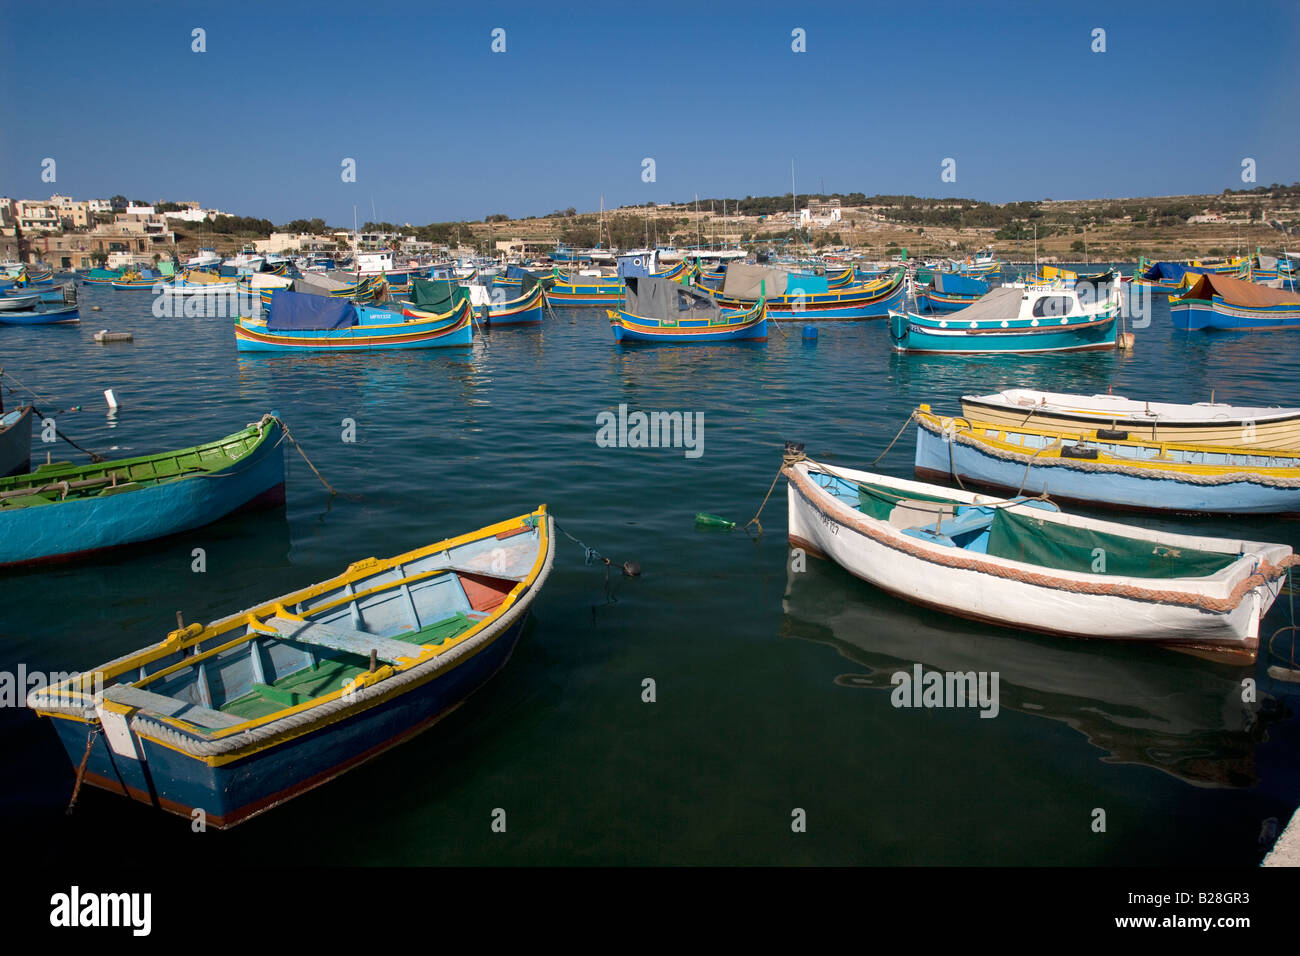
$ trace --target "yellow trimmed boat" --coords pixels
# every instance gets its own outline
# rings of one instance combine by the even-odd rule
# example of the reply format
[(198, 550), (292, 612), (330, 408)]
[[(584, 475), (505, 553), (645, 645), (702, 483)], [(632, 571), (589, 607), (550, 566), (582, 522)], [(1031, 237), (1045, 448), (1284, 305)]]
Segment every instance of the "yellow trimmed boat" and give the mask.
[[(368, 558), (352, 564), (341, 575), (201, 626), (197, 623), (172, 631), (163, 641), (32, 693), (26, 702), (38, 715), (50, 717), (73, 764), (88, 783), (186, 817), (201, 809), (210, 827), (230, 827), (321, 784), (425, 730), (455, 708), (508, 662), (553, 561), (552, 519), (544, 505), (533, 512), (383, 560)], [(382, 813), (380, 803), (371, 802), (367, 811)]]
[(1300, 514), (1300, 451), (1278, 451), (1150, 441), (1123, 430), (1081, 427), (1053, 430), (934, 415), (928, 404), (917, 409), (916, 476), (926, 480), (953, 480), (1011, 494), (1046, 494), (1055, 500), (1133, 511), (1209, 514)]

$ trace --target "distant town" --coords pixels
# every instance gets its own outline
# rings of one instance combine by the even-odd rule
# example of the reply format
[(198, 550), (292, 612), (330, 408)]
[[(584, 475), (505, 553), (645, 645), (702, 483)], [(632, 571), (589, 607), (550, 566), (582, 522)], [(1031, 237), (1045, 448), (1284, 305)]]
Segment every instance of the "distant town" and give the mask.
[(581, 212), (573, 208), (518, 219), (496, 213), (475, 221), (412, 223), (368, 222), (356, 229), (328, 225), (324, 219), (300, 219), (281, 224), (204, 207), (197, 201), (141, 201), (122, 196), (80, 200), (56, 193), (47, 199), (0, 199), (0, 259), (12, 262), (41, 262), (63, 272), (141, 266), (191, 255), (201, 248), (277, 255), (387, 249), (412, 258), (434, 255), (511, 257), (544, 254), (559, 245), (605, 249), (671, 246), (687, 250), (849, 250), (873, 257), (962, 254), (995, 245), (1003, 257), (1021, 260), (1092, 261), (1135, 259), (1139, 256), (1186, 257), (1225, 255), (1258, 249), (1286, 251), (1300, 231), (1300, 184), (1271, 185), (1214, 194), (1128, 199), (1050, 200), (995, 204), (973, 200), (851, 193), (732, 198), (695, 198), (684, 202), (647, 204)]

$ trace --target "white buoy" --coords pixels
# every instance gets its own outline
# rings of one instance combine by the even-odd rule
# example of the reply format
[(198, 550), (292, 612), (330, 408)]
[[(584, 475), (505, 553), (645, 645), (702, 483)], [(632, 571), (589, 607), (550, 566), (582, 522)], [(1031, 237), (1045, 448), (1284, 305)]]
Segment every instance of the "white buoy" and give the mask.
[(104, 396), (108, 405), (111, 410), (115, 411), (119, 406), (118, 402), (114, 394), (114, 390), (110, 388), (104, 391)]

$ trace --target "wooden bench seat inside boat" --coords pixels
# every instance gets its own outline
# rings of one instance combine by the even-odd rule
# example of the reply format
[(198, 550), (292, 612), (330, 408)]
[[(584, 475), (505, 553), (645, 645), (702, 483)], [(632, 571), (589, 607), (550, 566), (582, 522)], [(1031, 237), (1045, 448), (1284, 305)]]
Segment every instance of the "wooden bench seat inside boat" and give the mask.
[(245, 718), (214, 710), (172, 697), (155, 693), (127, 685), (114, 685), (105, 689), (104, 696), (107, 700), (162, 716), (175, 717), (200, 726), (216, 729), (232, 726), (244, 722)]
[(395, 665), (402, 659), (414, 659), (422, 652), (419, 644), (383, 637), (361, 630), (334, 623), (301, 622), (276, 616), (262, 622), (287, 640), (320, 646), (366, 658), (374, 651), (378, 660)]

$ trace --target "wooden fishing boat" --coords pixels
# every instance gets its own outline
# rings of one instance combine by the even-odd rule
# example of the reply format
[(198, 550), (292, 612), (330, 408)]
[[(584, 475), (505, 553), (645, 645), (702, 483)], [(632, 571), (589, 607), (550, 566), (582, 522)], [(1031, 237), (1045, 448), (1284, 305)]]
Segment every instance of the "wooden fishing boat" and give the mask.
[(12, 277), (18, 286), (50, 285), (53, 281), (53, 270), (49, 268), (44, 268), (37, 266), (23, 266)]
[[(553, 305), (567, 307), (601, 306), (618, 305), (624, 301), (624, 279), (619, 276), (562, 276), (557, 268), (554, 281), (548, 289), (547, 296)], [(694, 275), (694, 265), (684, 260), (666, 270), (651, 273), (650, 277), (685, 283)]]
[(1073, 285), (1082, 282), (1097, 285), (1108, 285), (1114, 282), (1117, 274), (1113, 268), (1092, 273), (1086, 273), (1064, 269), (1049, 265), (1044, 265), (1038, 268), (1032, 280), (1032, 284), (1039, 285), (1049, 285), (1055, 283), (1067, 285)]
[(1235, 257), (1230, 259), (1212, 260), (1159, 261), (1149, 262), (1143, 257), (1134, 272), (1132, 282), (1135, 287), (1146, 287), (1154, 294), (1172, 295), (1185, 289), (1201, 275), (1209, 274), (1245, 276), (1251, 263), (1246, 257)]
[(467, 287), (454, 280), (414, 278), (412, 282), (409, 303), (415, 308), (428, 312), (443, 313), (455, 309), (462, 300), (469, 300), (475, 318), (484, 325), (495, 326), (539, 324), (543, 321), (545, 294), (541, 280), (530, 277), (521, 281), (528, 284), (528, 291), (509, 300), (493, 301), (492, 293), (500, 294), (494, 283), (490, 294), (487, 286), (478, 284)]
[(159, 272), (147, 269), (124, 272), (119, 278), (108, 281), (114, 289), (125, 290), (151, 289), (155, 286), (166, 281), (166, 277)]
[(626, 281), (627, 306), (625, 310), (607, 310), (614, 338), (619, 342), (691, 343), (698, 344), (726, 341), (765, 341), (767, 337), (765, 304), (762, 299), (754, 307), (744, 310), (725, 309), (706, 293), (679, 285), (669, 280), (646, 277), (628, 277)]
[(1013, 494), (1046, 494), (1059, 501), (1130, 511), (1194, 514), (1272, 514), (1300, 516), (1300, 451), (1289, 452), (1145, 441), (1118, 430), (1087, 428), (1055, 431), (936, 416), (925, 404), (916, 413), (915, 475), (924, 480), (949, 480)]
[(76, 304), (77, 298), (75, 283), (67, 282), (58, 287), (38, 289), (21, 289), (13, 288), (4, 290), (4, 297), (0, 299), (0, 310), (9, 311), (15, 310), (9, 305), (12, 299), (29, 300), (34, 297), (35, 301), (57, 304)]
[(160, 283), (157, 291), (159, 295), (186, 297), (201, 295), (234, 294), (240, 291), (241, 283), (238, 278), (223, 276), (212, 272), (200, 270), (187, 270), (169, 282)]
[(28, 405), (4, 413), (0, 403), (0, 478), (28, 472), (30, 468), (31, 432), (33, 416), (33, 408)]
[(0, 298), (0, 312), (9, 312), (28, 311), (34, 308), (41, 300), (40, 292), (23, 289), (15, 293), (13, 290), (5, 290), (4, 296)]
[(480, 322), (491, 327), (541, 324), (544, 314), (545, 292), (542, 283), (534, 283), (531, 290), (515, 298), (498, 302), (484, 303), (475, 307), (476, 315)]
[(233, 434), (193, 448), (85, 465), (58, 463), (42, 465), (30, 473), (0, 479), (0, 567), (67, 559), (186, 531), (211, 523), (243, 508), (283, 504), (285, 474), (280, 421), (271, 414)]
[(1262, 331), (1300, 328), (1300, 293), (1267, 287), (1251, 282), (1222, 275), (1206, 274), (1198, 277), (1182, 295), (1170, 298), (1169, 303), (1174, 328), (1181, 330), (1215, 330)]
[(1224, 403), (1206, 402), (1186, 404), (1132, 400), (1113, 394), (1087, 396), (1016, 388), (987, 395), (962, 397), (962, 413), (966, 418), (994, 424), (1062, 431), (1080, 428), (1098, 428), (1128, 431), (1133, 438), (1155, 441), (1271, 449), (1300, 449), (1300, 408), (1235, 406)]
[(902, 301), (905, 290), (903, 270), (899, 269), (880, 280), (831, 290), (823, 277), (815, 277), (819, 284), (815, 285), (809, 277), (794, 277), (777, 269), (735, 263), (728, 268), (722, 291), (714, 294), (720, 306), (740, 310), (753, 308), (760, 295), (766, 299), (768, 316), (774, 320), (786, 319), (802, 321), (858, 320), (886, 316), (891, 308)]
[(74, 767), (85, 762), (84, 781), (187, 818), (201, 808), (210, 827), (231, 827), (327, 781), (429, 728), (507, 664), (553, 563), (553, 521), (543, 505), (536, 511), (384, 560), (364, 558), (336, 577), (204, 625), (194, 624), (171, 632), (164, 641), (29, 695), (28, 706), (52, 721)]
[(472, 343), (472, 308), (467, 299), (447, 314), (433, 314), (410, 308), (391, 309), (359, 305), (335, 298), (278, 290), (272, 295), (270, 313), (266, 318), (240, 317), (234, 327), (238, 351), (333, 351), (348, 352), (397, 349), (466, 346)]
[(82, 282), (90, 284), (110, 284), (116, 280), (120, 280), (124, 274), (125, 270), (118, 269), (112, 270), (93, 268), (84, 275), (80, 277)]
[(47, 325), (80, 323), (79, 308), (76, 304), (60, 305), (37, 301), (27, 310), (0, 311), (0, 324), (9, 325)]
[(1114, 348), (1120, 307), (1118, 282), (1102, 298), (1084, 297), (1075, 289), (1055, 286), (1004, 286), (991, 291), (973, 305), (945, 316), (925, 316), (915, 312), (890, 312), (890, 338), (897, 351), (965, 354), (1069, 351)]
[(1285, 545), (1169, 533), (1062, 513), (1050, 501), (1028, 498), (1000, 499), (867, 472), (824, 466), (788, 448), (784, 472), (788, 479), (789, 543), (835, 561), (851, 573), (900, 598), (941, 612), (1005, 626), (1071, 637), (1131, 641), (1250, 659), (1257, 653), (1261, 620), (1279, 593), (1287, 570), (1297, 559)]
[(989, 292), (992, 287), (988, 281), (955, 273), (934, 271), (929, 284), (917, 290), (916, 295), (917, 311), (944, 312), (955, 312), (973, 304)]

